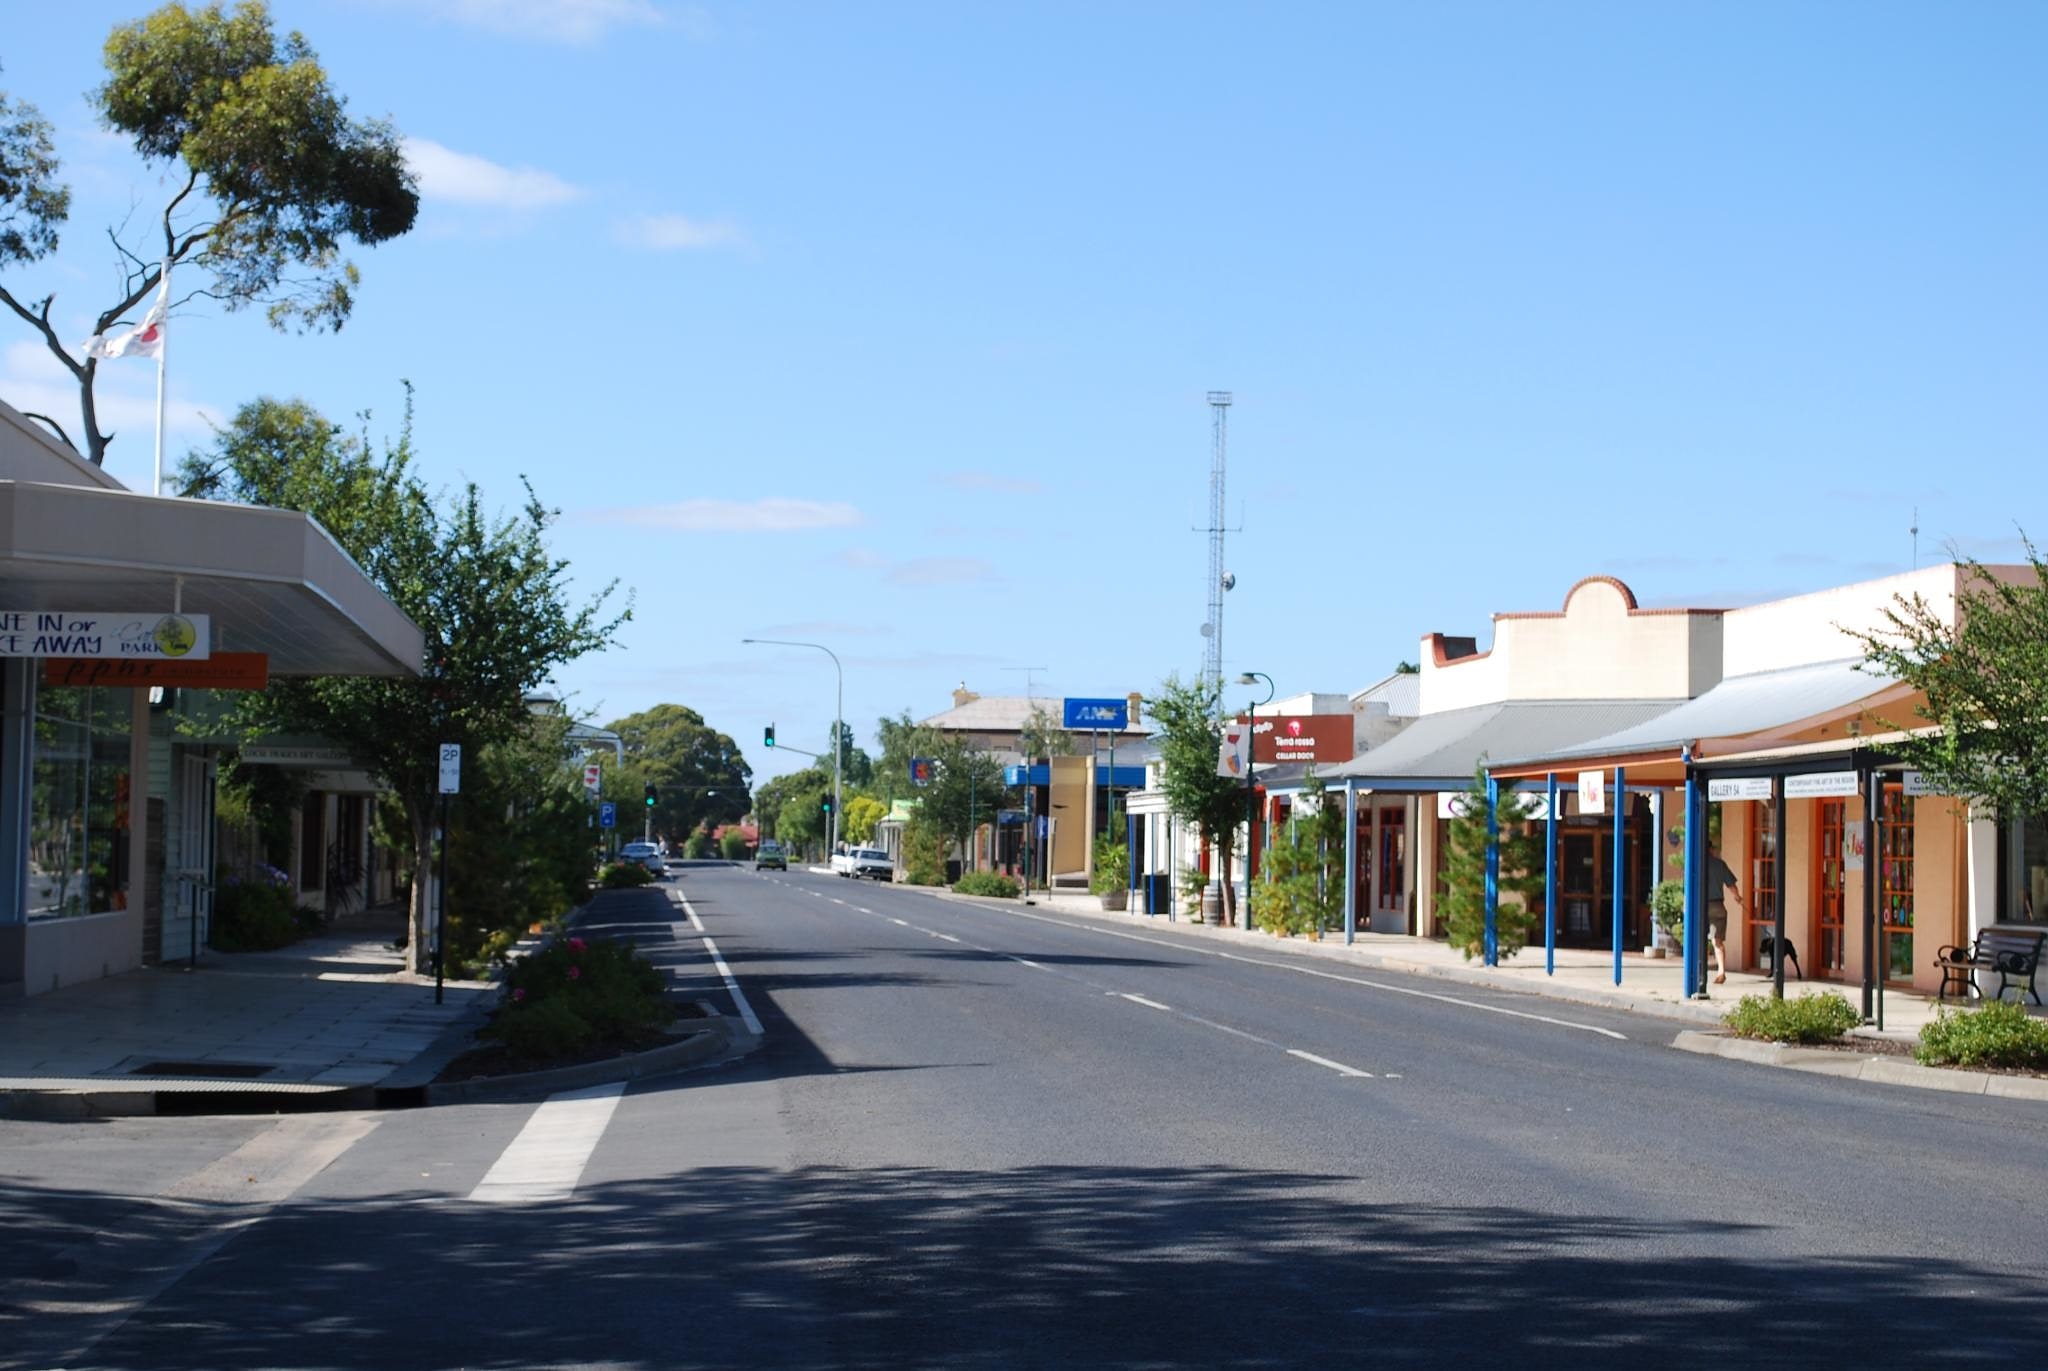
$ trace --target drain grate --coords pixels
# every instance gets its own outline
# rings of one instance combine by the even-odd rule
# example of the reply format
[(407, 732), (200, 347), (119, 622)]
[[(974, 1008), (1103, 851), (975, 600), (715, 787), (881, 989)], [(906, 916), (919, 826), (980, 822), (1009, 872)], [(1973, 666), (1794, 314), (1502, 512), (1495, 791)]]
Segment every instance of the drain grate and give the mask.
[(207, 1061), (188, 1062), (174, 1061), (155, 1061), (132, 1068), (128, 1074), (134, 1075), (194, 1077), (237, 1080), (259, 1079), (276, 1069), (272, 1064)]

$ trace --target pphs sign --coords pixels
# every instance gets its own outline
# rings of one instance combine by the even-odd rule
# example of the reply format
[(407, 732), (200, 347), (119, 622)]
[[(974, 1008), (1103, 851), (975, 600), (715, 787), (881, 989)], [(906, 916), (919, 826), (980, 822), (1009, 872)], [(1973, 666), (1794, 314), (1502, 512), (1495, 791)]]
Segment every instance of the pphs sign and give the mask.
[(1258, 717), (1253, 728), (1254, 760), (1259, 763), (1332, 763), (1348, 761), (1355, 755), (1353, 718), (1350, 714)]

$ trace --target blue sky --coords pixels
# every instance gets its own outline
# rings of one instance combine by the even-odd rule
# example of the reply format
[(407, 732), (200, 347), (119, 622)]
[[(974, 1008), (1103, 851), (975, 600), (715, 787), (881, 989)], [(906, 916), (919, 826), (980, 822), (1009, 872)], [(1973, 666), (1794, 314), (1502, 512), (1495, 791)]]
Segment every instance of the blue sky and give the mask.
[[(1554, 608), (1582, 575), (1619, 574), (1647, 604), (1737, 604), (1908, 568), (1917, 506), (1923, 561), (1952, 541), (1980, 557), (2012, 559), (2016, 524), (2048, 536), (2042, 469), (2048, 426), (2048, 101), (2038, 81), (2048, 7), (1860, 4), (671, 4), (658, 0), (304, 0), (273, 11), (309, 38), (358, 116), (386, 115), (411, 139), (425, 207), (410, 237), (363, 254), (357, 312), (340, 336), (279, 337), (253, 315), (192, 314), (172, 334), (173, 451), (205, 439), (204, 418), (269, 393), (392, 424), (410, 379), (427, 474), (514, 502), (522, 472), (563, 515), (555, 541), (586, 589), (616, 577), (637, 599), (619, 648), (561, 673), (577, 707), (601, 718), (677, 700), (740, 739), (761, 776), (796, 763), (754, 745), (771, 719), (786, 742), (822, 748), (833, 696), (823, 656), (740, 646), (745, 635), (817, 639), (841, 654), (849, 720), (947, 707), (952, 686), (1021, 694), (1028, 665), (1042, 694), (1122, 695), (1201, 661), (1210, 389), (1233, 390), (1225, 668), (1266, 671), (1283, 691), (1355, 689), (1381, 676), (1429, 630), (1485, 635), (1492, 611)], [(51, 291), (80, 341), (113, 272), (103, 226), (160, 205), (165, 187), (86, 112), (106, 30), (149, 6), (82, 1), (9, 13), (0, 84), (54, 121), (77, 200), (62, 254), (6, 278), (16, 293)], [(147, 486), (149, 366), (131, 362), (107, 383), (122, 429), (109, 468)], [(25, 328), (0, 318), (0, 396), (70, 416)]]

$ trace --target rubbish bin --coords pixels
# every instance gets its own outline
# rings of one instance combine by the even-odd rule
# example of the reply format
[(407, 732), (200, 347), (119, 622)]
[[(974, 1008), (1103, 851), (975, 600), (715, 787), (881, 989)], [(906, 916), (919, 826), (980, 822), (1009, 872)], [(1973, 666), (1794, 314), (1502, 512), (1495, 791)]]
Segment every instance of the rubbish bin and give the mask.
[(1171, 881), (1167, 874), (1154, 872), (1143, 875), (1142, 879), (1146, 896), (1146, 908), (1149, 915), (1169, 915), (1173, 913)]

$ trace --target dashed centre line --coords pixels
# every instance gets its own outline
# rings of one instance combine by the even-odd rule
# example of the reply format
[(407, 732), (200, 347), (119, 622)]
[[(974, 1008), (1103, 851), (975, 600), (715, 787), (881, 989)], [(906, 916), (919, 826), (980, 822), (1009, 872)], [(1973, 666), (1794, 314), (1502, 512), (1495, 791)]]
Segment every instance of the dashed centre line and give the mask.
[(1128, 992), (1110, 992), (1131, 1002), (1153, 1009), (1171, 1013), (1175, 1012), (1171, 1006)]
[(1332, 1070), (1347, 1077), (1372, 1079), (1373, 1074), (1302, 1050), (1290, 1048), (1286, 1050), (1289, 1055)]

